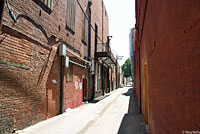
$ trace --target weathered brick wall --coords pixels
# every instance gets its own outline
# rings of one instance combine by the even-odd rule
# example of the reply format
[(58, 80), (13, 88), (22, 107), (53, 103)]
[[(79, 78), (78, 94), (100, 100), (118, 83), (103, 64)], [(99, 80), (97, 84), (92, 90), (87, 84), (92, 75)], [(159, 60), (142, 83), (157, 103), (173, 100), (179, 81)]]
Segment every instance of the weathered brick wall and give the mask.
[[(0, 66), (0, 74), (1, 72), (0, 79), (1, 83), (0, 88), (1, 95), (0, 100), (0, 105), (2, 106), (1, 111), (2, 109), (1, 123), (0, 125), (1, 133), (11, 132), (14, 128), (21, 129), (25, 127), (33, 124), (44, 119), (45, 118), (44, 113), (45, 91), (44, 85), (41, 81), (45, 78), (45, 72), (49, 68), (43, 69), (47, 64), (46, 60), (49, 54), (49, 50), (43, 48), (35, 44), (24, 39), (17, 38), (11, 35), (7, 34), (3, 34), (1, 40), (1, 44), (0, 49), (1, 47)], [(8, 122), (5, 122), (5, 119), (9, 119)], [(13, 51), (12, 47), (16, 47)], [(5, 125), (9, 123), (11, 125)]]
[[(83, 78), (85, 77), (87, 73), (86, 70), (88, 69), (85, 69), (76, 65), (73, 65), (73, 70), (74, 74), (73, 77), (73, 81), (67, 81), (67, 75), (65, 75), (64, 84), (65, 87), (64, 92), (64, 97), (65, 109), (70, 108), (74, 108), (78, 106), (82, 105), (82, 98), (83, 100), (82, 96), (83, 82)], [(75, 85), (76, 84), (78, 85)]]
[[(81, 42), (82, 26), (83, 14), (81, 9), (78, 4), (76, 8), (75, 33), (74, 35), (66, 29), (66, 14), (67, 0), (54, 0), (51, 13), (47, 13), (44, 9), (32, 0), (16, 0), (18, 1), (8, 0), (10, 8), (17, 18), (17, 22), (14, 23), (8, 12), (8, 8), (5, 6), (5, 12), (3, 16), (3, 32), (0, 36), (0, 96), (0, 105), (1, 109), (0, 122), (0, 133), (11, 132), (16, 126), (16, 129), (22, 129), (54, 115), (58, 113), (59, 109), (59, 95), (53, 89), (47, 88), (53, 84), (50, 80), (55, 78), (51, 74), (55, 75), (57, 82), (59, 82), (59, 70), (53, 71), (55, 70), (49, 71), (59, 66), (59, 60), (58, 56), (55, 57), (57, 50), (59, 44), (63, 41), (67, 44), (67, 48), (83, 58), (87, 55), (87, 46)], [(74, 65), (74, 78), (72, 83), (65, 83), (65, 108), (73, 108), (82, 104), (82, 89), (75, 89), (75, 81), (82, 82), (82, 78), (87, 78), (87, 70)], [(93, 1), (92, 12), (92, 25), (97, 24), (99, 28), (99, 35), (102, 35), (101, 26), (102, 28), (102, 13), (100, 12), (102, 8), (101, 0)], [(86, 9), (88, 1), (79, 1), (85, 11)], [(92, 51), (94, 51), (94, 31), (92, 31)], [(104, 20), (106, 26), (104, 26), (105, 32), (105, 36), (107, 36), (108, 26)], [(48, 116), (48, 111), (52, 111), (52, 115)], [(56, 85), (56, 90), (58, 90), (59, 84)], [(50, 101), (49, 98), (53, 98)]]
[[(65, 28), (65, 17), (63, 17), (63, 13), (65, 13), (66, 7), (64, 1), (54, 1), (55, 3), (53, 10), (51, 14), (46, 13), (41, 7), (31, 0), (25, 2), (23, 1), (8, 1), (13, 12), (17, 16), (21, 13), (17, 23), (16, 21), (15, 25), (8, 14), (8, 10), (9, 9), (5, 8), (5, 12), (3, 20), (3, 32), (4, 32), (1, 36), (1, 50), (0, 54), (1, 64), (1, 86), (0, 90), (2, 93), (0, 101), (3, 108), (3, 113), (1, 117), (1, 133), (11, 132), (15, 126), (18, 129), (22, 129), (46, 118), (46, 85), (47, 77), (49, 73), (54, 56), (56, 51), (52, 52), (52, 45), (58, 47), (58, 42), (51, 36), (51, 32), (52, 33), (68, 42), (71, 47), (77, 54), (80, 53), (80, 47), (81, 45), (76, 42), (81, 37), (80, 30), (78, 30), (79, 34), (74, 34), (78, 39), (72, 38), (72, 36)], [(86, 47), (82, 47), (83, 51), (85, 51)], [(80, 23), (82, 21), (76, 21)]]
[(109, 36), (109, 18), (108, 14), (109, 14), (107, 11), (105, 6), (103, 2), (103, 10), (104, 8), (103, 13), (103, 37), (104, 35), (103, 39), (105, 43), (107, 40), (107, 36)]
[[(106, 43), (107, 39), (107, 37), (109, 34), (108, 24), (109, 22), (108, 13), (104, 13), (107, 12), (104, 4), (101, 0), (96, 1), (92, 0), (93, 4), (91, 7), (92, 17), (92, 24), (95, 29), (95, 23), (98, 27), (98, 37), (99, 35), (98, 42), (98, 48), (103, 44), (101, 43)], [(93, 28), (92, 30), (92, 34), (91, 32), (92, 38), (91, 47), (92, 53), (91, 57), (94, 58), (94, 50), (95, 36), (95, 32)], [(103, 35), (102, 37), (102, 33), (103, 31)]]
[(46, 111), (47, 109), (46, 114), (48, 119), (49, 118), (55, 116), (60, 113), (60, 65), (61, 59), (57, 51), (57, 53), (54, 59), (51, 69), (49, 73), (48, 78), (46, 85), (47, 86), (46, 89), (46, 96), (47, 94), (46, 101)]
[(134, 63), (135, 75), (134, 73), (135, 79), (134, 77), (135, 81), (135, 90), (138, 101), (138, 104), (140, 108), (141, 106), (140, 99), (141, 95), (140, 90), (140, 76), (139, 63), (140, 65), (139, 58), (139, 51), (138, 53), (139, 49), (137, 47), (136, 50), (134, 52)]
[[(200, 123), (200, 80), (199, 76), (200, 70), (200, 52), (199, 54), (200, 47), (199, 42), (200, 18), (199, 14), (200, 10), (200, 1), (182, 1), (178, 0), (172, 1), (162, 1), (156, 0), (154, 1), (148, 1), (146, 11), (145, 19), (143, 24), (145, 5), (146, 1), (142, 1), (140, 8), (140, 13), (138, 13), (137, 26), (139, 26), (139, 32), (141, 43), (140, 45), (141, 49), (141, 77), (143, 114), (145, 110), (145, 93), (144, 65), (146, 60), (148, 64), (149, 96), (149, 134), (173, 134), (182, 133), (182, 131), (200, 131), (199, 121)], [(143, 32), (141, 31), (143, 26)]]
[[(66, 15), (67, 1), (65, 0), (54, 0), (53, 8), (51, 13), (50, 14), (44, 11), (42, 7), (38, 5), (33, 1), (32, 0), (28, 0), (25, 2), (22, 0), (18, 0), (20, 1), (9, 1), (11, 9), (12, 9), (15, 15), (19, 18), (17, 22), (13, 26), (13, 22), (10, 17), (8, 13), (8, 9), (6, 7), (5, 10), (4, 20), (4, 25), (6, 25), (14, 28), (12, 29), (17, 29), (17, 31), (21, 32), (31, 37), (32, 38), (49, 45), (52, 45), (53, 43), (54, 42), (50, 41), (53, 37), (52, 36), (53, 33), (55, 35), (66, 42), (70, 45), (70, 48), (76, 52), (78, 54), (80, 54), (80, 50), (83, 44), (81, 42), (82, 26), (83, 14), (77, 3), (76, 18), (75, 31), (74, 35), (69, 32), (66, 28)], [(81, 1), (81, 5), (86, 5), (87, 1)], [(84, 50), (87, 50), (85, 45), (84, 47), (83, 45)]]

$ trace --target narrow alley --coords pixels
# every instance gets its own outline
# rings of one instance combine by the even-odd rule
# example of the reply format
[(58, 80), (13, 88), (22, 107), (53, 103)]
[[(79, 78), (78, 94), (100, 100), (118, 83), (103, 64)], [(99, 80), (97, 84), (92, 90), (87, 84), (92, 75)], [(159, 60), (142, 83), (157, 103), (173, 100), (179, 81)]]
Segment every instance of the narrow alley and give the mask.
[(200, 134), (200, 0), (95, 0), (0, 0), (0, 134)]
[(146, 134), (146, 128), (141, 115), (139, 112), (138, 107), (137, 101), (133, 93), (133, 88), (129, 87), (125, 87), (117, 90), (107, 95), (104, 99), (95, 101), (92, 103), (85, 104), (79, 107), (72, 110), (69, 110), (61, 115), (52, 118), (39, 123), (26, 129), (17, 132), (17, 134), (56, 134), (54, 133), (61, 134), (117, 134)]

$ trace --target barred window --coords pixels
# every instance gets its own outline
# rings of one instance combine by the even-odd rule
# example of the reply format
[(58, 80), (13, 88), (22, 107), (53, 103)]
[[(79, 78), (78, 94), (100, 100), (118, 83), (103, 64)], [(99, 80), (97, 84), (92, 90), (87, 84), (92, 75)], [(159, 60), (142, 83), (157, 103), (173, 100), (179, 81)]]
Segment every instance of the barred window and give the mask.
[(66, 23), (66, 27), (73, 35), (75, 31), (75, 23), (76, 9), (76, 1), (74, 0), (67, 0), (67, 12)]
[(88, 21), (85, 15), (83, 18), (83, 22), (82, 25), (83, 23), (82, 28), (82, 41), (86, 46), (88, 42)]

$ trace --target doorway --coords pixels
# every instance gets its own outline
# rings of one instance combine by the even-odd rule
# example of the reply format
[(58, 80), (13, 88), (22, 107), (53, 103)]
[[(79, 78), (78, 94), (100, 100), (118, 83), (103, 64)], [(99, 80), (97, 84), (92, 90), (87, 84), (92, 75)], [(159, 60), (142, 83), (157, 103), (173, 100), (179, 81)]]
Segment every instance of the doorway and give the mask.
[(46, 99), (47, 97), (46, 102), (47, 103), (46, 106), (47, 106), (46, 111), (46, 119), (53, 117), (59, 114), (60, 112), (60, 58), (57, 54), (56, 56), (53, 63), (52, 67), (48, 76), (46, 87), (47, 88), (46, 91)]
[(83, 78), (83, 93), (82, 98), (83, 96), (83, 102), (88, 100), (88, 90), (87, 86), (88, 88), (87, 83), (87, 79)]
[(92, 92), (91, 99), (92, 101), (95, 97), (95, 77), (94, 73), (91, 77), (91, 83), (92, 87), (91, 85)]

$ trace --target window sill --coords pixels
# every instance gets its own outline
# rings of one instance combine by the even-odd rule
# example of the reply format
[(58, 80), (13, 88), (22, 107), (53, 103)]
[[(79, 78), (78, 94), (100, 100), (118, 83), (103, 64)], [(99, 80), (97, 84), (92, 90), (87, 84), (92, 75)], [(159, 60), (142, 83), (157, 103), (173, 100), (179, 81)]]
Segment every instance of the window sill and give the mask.
[(66, 27), (66, 28), (73, 36), (75, 33), (72, 29), (67, 26)]
[(81, 41), (86, 47), (87, 45), (87, 44), (82, 38)]
[(51, 8), (46, 5), (41, 1), (37, 0), (33, 0), (36, 4), (42, 8), (43, 10), (49, 14), (51, 14), (52, 10)]

